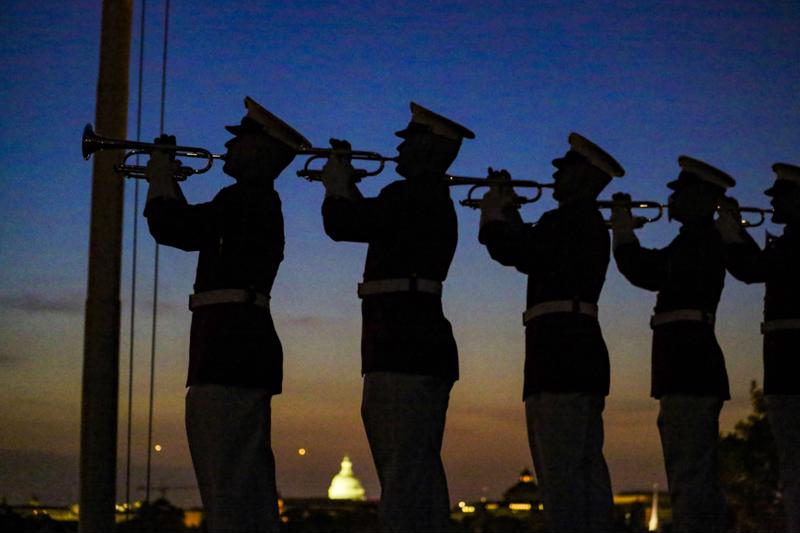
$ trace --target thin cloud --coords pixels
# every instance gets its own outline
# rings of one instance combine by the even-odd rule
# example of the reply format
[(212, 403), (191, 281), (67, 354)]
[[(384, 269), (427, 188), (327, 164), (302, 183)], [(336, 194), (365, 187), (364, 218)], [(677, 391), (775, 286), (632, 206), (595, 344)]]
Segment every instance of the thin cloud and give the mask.
[(10, 354), (5, 352), (0, 352), (0, 368), (8, 368), (14, 366), (16, 366), (22, 362), (22, 358)]
[[(33, 314), (40, 313), (58, 313), (70, 315), (83, 315), (85, 308), (85, 294), (74, 292), (67, 294), (61, 294), (44, 296), (36, 293), (12, 294), (0, 294), (0, 310), (15, 311)], [(189, 313), (187, 302), (170, 299), (163, 299), (158, 302), (158, 315), (172, 315), (184, 312)], [(151, 312), (153, 307), (152, 298), (145, 298), (137, 303), (137, 314)], [(120, 301), (124, 311), (128, 311), (129, 302), (126, 298)]]
[(49, 296), (45, 296), (33, 293), (26, 293), (24, 294), (0, 294), (0, 308), (8, 310), (19, 311), (30, 313), (54, 313), (79, 314), (83, 312), (84, 308), (84, 301), (82, 297), (76, 294), (65, 294)]

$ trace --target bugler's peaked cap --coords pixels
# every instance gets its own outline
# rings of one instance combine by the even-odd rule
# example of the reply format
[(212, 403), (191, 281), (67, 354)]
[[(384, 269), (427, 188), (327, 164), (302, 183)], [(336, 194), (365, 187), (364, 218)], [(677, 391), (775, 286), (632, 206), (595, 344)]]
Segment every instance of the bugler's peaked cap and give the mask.
[(578, 133), (572, 132), (568, 138), (571, 150), (586, 158), (591, 164), (599, 169), (606, 174), (612, 177), (620, 177), (624, 176), (625, 172), (624, 168), (609, 154), (597, 145)]
[(775, 163), (772, 168), (776, 175), (776, 180), (774, 184), (764, 192), (768, 196), (775, 196), (781, 194), (781, 191), (785, 191), (788, 190), (780, 185), (789, 183), (796, 185), (800, 184), (800, 166), (784, 163)]
[(397, 136), (404, 138), (414, 129), (413, 124), (420, 125), (427, 127), (433, 133), (453, 140), (460, 141), (464, 138), (470, 139), (474, 139), (475, 135), (472, 131), (465, 127), (414, 102), (410, 102), (410, 109), (413, 116), (408, 126), (403, 130), (396, 132)]
[[(678, 163), (682, 170), (696, 177), (701, 180), (725, 189), (735, 186), (736, 182), (732, 177), (723, 171), (700, 160), (687, 156), (683, 155), (678, 158)], [(666, 185), (673, 190), (681, 182), (681, 178), (676, 179)]]
[(240, 125), (230, 126), (226, 126), (227, 130), (234, 135), (238, 135), (245, 131), (255, 131), (264, 133), (282, 142), (295, 150), (311, 147), (311, 142), (281, 119), (266, 109), (248, 96), (245, 96), (244, 102), (247, 112), (241, 121)]
[(784, 163), (776, 163), (771, 167), (779, 180), (790, 181), (796, 183), (800, 183), (800, 166)]

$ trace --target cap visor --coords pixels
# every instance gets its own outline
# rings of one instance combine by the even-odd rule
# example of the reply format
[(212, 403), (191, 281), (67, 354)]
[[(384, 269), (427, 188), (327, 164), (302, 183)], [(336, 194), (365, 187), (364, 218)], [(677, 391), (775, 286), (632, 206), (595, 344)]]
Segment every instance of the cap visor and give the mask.
[(248, 117), (244, 117), (239, 125), (225, 126), (225, 127), (229, 132), (235, 135), (240, 135), (246, 132), (265, 133), (264, 127), (256, 121)]
[(764, 193), (765, 194), (772, 197), (791, 194), (800, 186), (800, 183), (779, 178), (777, 178), (771, 187), (767, 189)]

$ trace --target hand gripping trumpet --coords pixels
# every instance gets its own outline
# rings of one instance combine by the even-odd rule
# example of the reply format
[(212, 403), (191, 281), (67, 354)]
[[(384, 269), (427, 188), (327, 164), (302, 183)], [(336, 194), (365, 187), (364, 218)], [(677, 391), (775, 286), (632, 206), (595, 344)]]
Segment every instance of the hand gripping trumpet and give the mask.
[(319, 159), (327, 159), (333, 156), (346, 157), (352, 160), (367, 161), (373, 161), (377, 162), (378, 166), (375, 170), (358, 169), (354, 169), (354, 180), (356, 183), (365, 177), (374, 176), (381, 173), (384, 169), (386, 162), (396, 162), (396, 158), (388, 157), (382, 155), (376, 152), (356, 150), (347, 150), (331, 148), (321, 148), (312, 147), (301, 149), (297, 151), (297, 155), (312, 155), (306, 161), (302, 170), (297, 171), (297, 176), (302, 177), (309, 181), (322, 181), (322, 170), (310, 168), (311, 163)]
[(483, 187), (500, 186), (504, 185), (513, 187), (532, 188), (536, 189), (534, 196), (530, 197), (520, 196), (516, 196), (515, 201), (516, 207), (535, 202), (541, 198), (544, 188), (552, 188), (554, 184), (548, 183), (542, 183), (531, 180), (521, 180), (490, 176), (485, 178), (446, 175), (445, 180), (446, 185), (451, 186), (470, 186), (466, 199), (459, 201), (460, 205), (471, 208), (476, 209), (480, 208), (481, 200), (473, 197), (474, 191)]
[(125, 155), (121, 164), (115, 165), (114, 170), (128, 178), (146, 179), (146, 166), (126, 164), (129, 158), (138, 154), (147, 154), (157, 151), (173, 152), (178, 157), (198, 158), (207, 160), (205, 166), (198, 168), (180, 165), (177, 169), (173, 178), (177, 181), (186, 180), (190, 175), (204, 173), (212, 167), (214, 160), (224, 160), (224, 155), (214, 154), (205, 148), (152, 143), (128, 140), (121, 140), (103, 137), (95, 133), (91, 124), (87, 124), (84, 129), (82, 139), (82, 151), (84, 159), (88, 160), (96, 151), (113, 149), (122, 150), (130, 150)]

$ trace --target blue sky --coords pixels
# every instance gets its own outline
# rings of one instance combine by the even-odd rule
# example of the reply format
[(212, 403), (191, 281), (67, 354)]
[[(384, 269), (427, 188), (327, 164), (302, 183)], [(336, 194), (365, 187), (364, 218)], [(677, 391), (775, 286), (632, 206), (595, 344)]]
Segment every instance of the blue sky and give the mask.
[[(800, 162), (800, 46), (798, 2), (276, 2), (244, 5), (197, 0), (171, 3), (165, 125), (179, 142), (221, 152), (228, 135), (221, 126), (239, 121), (245, 94), (256, 99), (322, 147), (330, 136), (349, 139), (354, 147), (393, 155), (398, 140), (392, 134), (407, 123), (412, 100), (463, 123), (478, 135), (464, 144), (451, 172), (481, 177), (488, 166), (508, 169), (514, 177), (550, 180), (552, 159), (565, 151), (571, 130), (585, 135), (611, 152), (628, 171), (606, 191), (628, 191), (636, 198), (666, 201), (666, 182), (678, 175), (677, 156), (684, 154), (702, 159), (734, 175), (739, 185), (731, 192), (745, 205), (767, 206), (762, 192), (771, 182), (774, 161)], [(15, 502), (36, 488), (54, 500), (74, 500), (78, 480), (68, 474), (77, 452), (91, 164), (82, 160), (78, 145), (83, 124), (94, 121), (101, 2), (7, 2), (0, 18), (0, 105), (4, 111), (0, 136), (0, 446), (7, 472), (0, 476), (0, 493)], [(354, 289), (363, 268), (364, 246), (333, 243), (323, 234), (320, 213), (323, 189), (293, 176), (303, 161), (299, 157), (276, 183), (284, 203), (288, 249), (272, 295), (277, 326), (286, 350), (286, 393), (274, 402), (275, 447), (282, 490), (287, 495), (322, 495), (343, 454), (350, 453), (371, 497), (379, 491), (358, 417), (360, 313)], [(459, 208), (459, 245), (443, 299), (460, 347), (462, 376), (453, 393), (444, 454), (454, 500), (499, 495), (529, 461), (521, 405), (523, 276), (492, 262), (477, 241), (478, 213)], [(607, 453), (616, 490), (647, 487), (655, 481), (665, 485), (655, 425), (656, 403), (649, 399), (649, 315), (655, 296), (629, 286), (611, 265), (601, 301), (601, 319), (612, 360), (612, 391), (606, 413)], [(189, 318), (186, 301), (194, 276), (194, 255), (161, 249), (156, 432), (166, 447), (155, 463), (161, 476), (180, 485), (192, 482), (181, 419)], [(727, 358), (734, 399), (722, 411), (726, 429), (747, 411), (747, 383), (761, 378), (759, 321), (763, 288), (745, 286), (728, 278), (718, 316), (718, 334)], [(139, 216), (140, 241), (137, 307), (134, 439), (138, 463), (143, 462), (153, 244)], [(142, 138), (158, 135), (164, 3), (147, 4)], [(183, 185), (189, 200), (204, 201), (229, 182), (218, 168)], [(122, 305), (129, 306), (133, 183), (127, 182)], [(129, 138), (135, 135), (139, 10), (136, 3), (132, 52)], [(664, 246), (678, 229), (664, 220), (639, 232), (645, 245)], [(373, 194), (396, 177), (389, 171), (362, 184), (365, 194)], [(127, 368), (129, 308), (124, 307), (121, 366)], [(523, 213), (531, 221), (555, 204), (547, 197)], [(301, 459), (294, 452), (303, 445), (311, 452)], [(43, 465), (34, 476), (29, 461)], [(467, 191), (453, 189), (454, 200)]]

